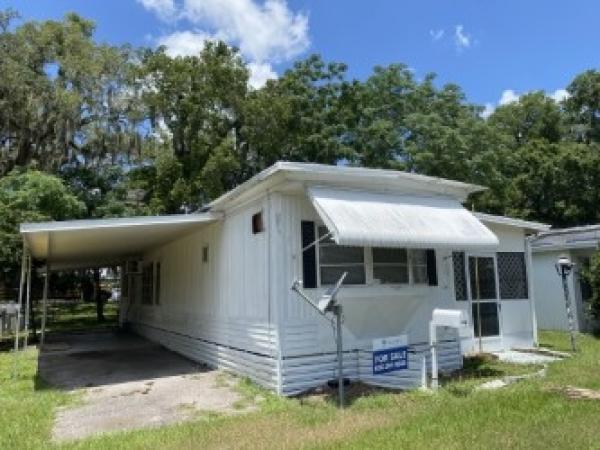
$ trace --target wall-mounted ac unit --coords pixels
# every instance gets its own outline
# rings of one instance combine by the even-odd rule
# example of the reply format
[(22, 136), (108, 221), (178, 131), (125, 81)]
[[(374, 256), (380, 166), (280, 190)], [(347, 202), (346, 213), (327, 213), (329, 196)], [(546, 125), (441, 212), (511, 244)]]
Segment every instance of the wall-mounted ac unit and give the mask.
[(126, 264), (126, 273), (129, 274), (141, 274), (142, 272), (142, 266), (141, 261), (135, 260), (128, 260)]

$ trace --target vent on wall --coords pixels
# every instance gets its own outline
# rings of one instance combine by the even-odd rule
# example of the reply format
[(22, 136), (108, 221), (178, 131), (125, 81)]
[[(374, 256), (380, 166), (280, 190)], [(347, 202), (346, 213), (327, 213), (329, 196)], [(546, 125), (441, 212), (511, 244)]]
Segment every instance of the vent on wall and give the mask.
[(260, 233), (264, 231), (264, 224), (263, 220), (262, 211), (255, 213), (252, 217), (252, 234), (256, 234)]

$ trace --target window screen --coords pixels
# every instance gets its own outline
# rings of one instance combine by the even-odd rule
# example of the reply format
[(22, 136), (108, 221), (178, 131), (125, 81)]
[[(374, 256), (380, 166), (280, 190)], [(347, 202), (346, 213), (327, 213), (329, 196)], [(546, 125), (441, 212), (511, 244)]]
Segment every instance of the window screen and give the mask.
[(497, 255), (498, 270), (499, 274), (500, 292), (501, 299), (528, 299), (528, 288), (525, 258), (524, 252), (499, 252)]
[[(344, 272), (349, 272), (343, 284), (365, 284), (366, 280), (364, 256), (364, 249), (360, 247), (339, 246), (330, 238), (328, 237), (319, 242), (319, 263), (321, 282), (322, 285), (326, 285), (335, 284)], [(328, 232), (327, 227), (321, 226), (318, 228), (319, 238), (325, 236)]]
[(453, 264), (455, 296), (456, 300), (461, 301), (467, 300), (467, 286), (465, 266), (465, 256), (464, 252), (453, 252), (452, 255)]
[(408, 254), (406, 249), (386, 248), (372, 248), (373, 264), (373, 278), (383, 284), (390, 283), (409, 283), (408, 260)]

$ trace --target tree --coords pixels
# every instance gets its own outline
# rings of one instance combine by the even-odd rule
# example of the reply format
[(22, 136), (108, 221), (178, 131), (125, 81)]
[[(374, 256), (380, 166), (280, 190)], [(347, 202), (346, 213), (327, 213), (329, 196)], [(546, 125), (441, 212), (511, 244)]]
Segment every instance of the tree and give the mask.
[(569, 96), (565, 103), (569, 121), (571, 125), (571, 132), (575, 140), (589, 143), (592, 142), (600, 142), (600, 71), (594, 70), (589, 70), (577, 75), (567, 88)]
[[(239, 139), (241, 124), (240, 120), (242, 106), (247, 91), (248, 71), (237, 51), (220, 42), (209, 42), (198, 56), (170, 58), (163, 48), (145, 53), (139, 75), (147, 86), (143, 94), (154, 128), (167, 127), (173, 147), (161, 149), (168, 154), (158, 159), (165, 170), (157, 171), (157, 176), (165, 175), (167, 180), (157, 180), (162, 186), (168, 181), (176, 184), (176, 192), (166, 195), (163, 188), (155, 201), (167, 198), (182, 200), (190, 206), (198, 206), (212, 197), (207, 192), (213, 188), (206, 184), (214, 182), (201, 176), (205, 166), (210, 162), (212, 173), (219, 171), (218, 177), (224, 182), (223, 189), (229, 189), (245, 179), (245, 173), (231, 172), (228, 163), (222, 168), (218, 162), (232, 159), (212, 158), (216, 148), (222, 153), (224, 146), (229, 146), (228, 150), (238, 162), (245, 159), (243, 145)], [(181, 206), (168, 201), (158, 207), (165, 212), (177, 212)]]
[(582, 271), (583, 280), (587, 283), (590, 289), (591, 296), (589, 300), (590, 304), (590, 314), (596, 319), (600, 319), (600, 250), (597, 250), (590, 259), (590, 266), (586, 268)]
[(132, 67), (137, 53), (126, 47), (120, 48), (96, 44), (93, 40), (94, 24), (74, 14), (68, 14), (63, 21), (26, 22), (12, 31), (8, 24), (14, 17), (5, 12), (0, 23), (7, 23), (0, 28), (0, 102), (0, 144), (5, 148), (0, 158), (0, 174), (5, 174), (14, 167), (33, 167), (54, 172), (66, 164), (99, 164), (107, 158), (113, 165), (120, 153), (131, 154), (132, 148), (140, 148), (140, 138), (137, 128), (141, 119), (139, 112), (139, 100), (132, 77)]
[(539, 139), (554, 143), (560, 141), (565, 134), (564, 125), (564, 118), (559, 105), (552, 99), (548, 97), (541, 91), (535, 91), (522, 96), (516, 101), (505, 105), (499, 106), (489, 118), (488, 123), (499, 131), (511, 137), (513, 141), (513, 146), (523, 145), (532, 140)]
[(6, 271), (8, 268), (8, 281), (14, 280), (21, 258), (22, 246), (19, 228), (21, 223), (68, 219), (84, 217), (86, 212), (85, 206), (67, 187), (60, 178), (34, 170), (26, 171), (15, 170), (0, 179), (0, 264)]

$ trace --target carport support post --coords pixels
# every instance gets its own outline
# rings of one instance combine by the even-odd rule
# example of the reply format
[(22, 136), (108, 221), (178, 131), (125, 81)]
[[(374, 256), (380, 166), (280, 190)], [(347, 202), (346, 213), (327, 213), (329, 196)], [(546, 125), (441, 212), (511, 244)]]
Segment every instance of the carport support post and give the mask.
[(40, 350), (43, 346), (45, 341), (45, 333), (47, 313), (47, 299), (48, 295), (49, 273), (49, 264), (46, 260), (45, 269), (45, 274), (43, 290), (42, 309), (43, 307), (42, 316), (41, 332), (40, 343)]

